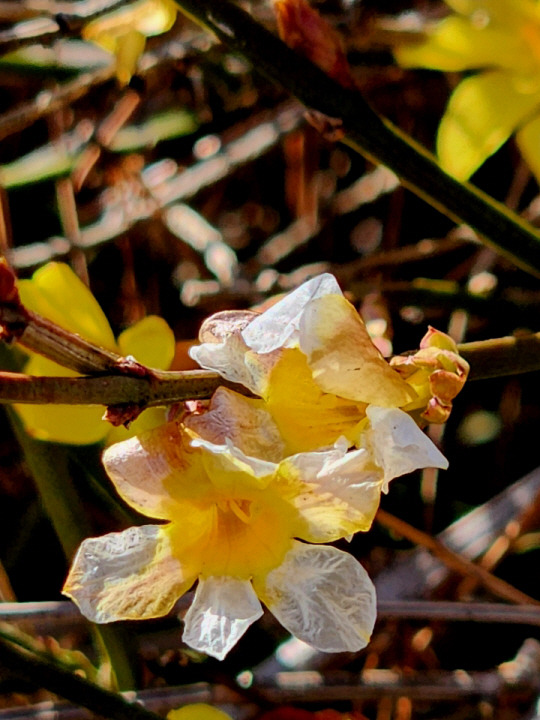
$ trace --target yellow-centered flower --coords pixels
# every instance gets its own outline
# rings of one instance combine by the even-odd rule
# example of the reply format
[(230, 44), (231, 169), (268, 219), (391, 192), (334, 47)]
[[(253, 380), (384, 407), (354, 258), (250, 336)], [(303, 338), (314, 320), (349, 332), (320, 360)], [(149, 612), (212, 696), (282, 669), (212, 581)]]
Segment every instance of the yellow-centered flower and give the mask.
[[(156, 316), (148, 316), (123, 332), (116, 342), (108, 321), (92, 293), (67, 265), (60, 263), (49, 263), (34, 273), (32, 279), (18, 281), (18, 288), (22, 304), (30, 310), (40, 314), (67, 330), (74, 332), (100, 346), (125, 356), (130, 355), (145, 365), (159, 369), (168, 369), (175, 351), (174, 335), (164, 320)], [(114, 428), (102, 418), (104, 408), (92, 406), (16, 404), (15, 409), (21, 418), (28, 433), (41, 440), (75, 444), (87, 444), (102, 441), (109, 435), (109, 440), (127, 438), (129, 433), (123, 428)], [(29, 353), (30, 357), (24, 368), (25, 374), (40, 376), (73, 377), (78, 374), (34, 353)], [(166, 413), (160, 408), (149, 408), (130, 427), (130, 434), (164, 423)]]
[(446, 4), (456, 12), (429, 27), (423, 39), (398, 45), (394, 50), (397, 61), (404, 67), (419, 67), (448, 71), (480, 71), (463, 79), (453, 91), (438, 130), (437, 153), (443, 169), (461, 180), (468, 179), (514, 132), (520, 151), (540, 181), (540, 7), (538, 0), (446, 0)]
[[(119, 494), (134, 510), (164, 523), (147, 525), (83, 541), (63, 589), (93, 622), (151, 618), (169, 613), (177, 599), (198, 580), (194, 600), (185, 618), (184, 642), (221, 660), (262, 612), (260, 599), (292, 634), (324, 652), (356, 651), (367, 645), (375, 619), (375, 592), (366, 572), (351, 555), (323, 544), (370, 528), (383, 487), (391, 478), (420, 466), (446, 466), (446, 461), (408, 415), (392, 408), (367, 408), (371, 428), (364, 434), (364, 447), (348, 451), (346, 442), (326, 451), (296, 454), (282, 459), (283, 443), (261, 400), (247, 399), (223, 388), (217, 393), (207, 414), (188, 416), (184, 423), (172, 422), (107, 448), (102, 461)], [(200, 433), (214, 434), (210, 440)]]

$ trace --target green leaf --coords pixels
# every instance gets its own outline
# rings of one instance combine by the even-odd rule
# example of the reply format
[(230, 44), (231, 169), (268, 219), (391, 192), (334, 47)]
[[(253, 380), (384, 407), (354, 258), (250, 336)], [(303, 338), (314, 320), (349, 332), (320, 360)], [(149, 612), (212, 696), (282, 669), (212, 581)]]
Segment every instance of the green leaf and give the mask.
[(0, 185), (6, 189), (22, 186), (52, 178), (64, 176), (71, 172), (80, 154), (80, 148), (73, 150), (69, 149), (65, 144), (60, 142), (46, 145), (8, 164), (0, 166)]
[(147, 147), (154, 147), (158, 142), (193, 133), (198, 129), (198, 122), (194, 114), (186, 110), (173, 110), (154, 116), (144, 123), (123, 128), (118, 132), (109, 146), (111, 150), (119, 152), (128, 152)]

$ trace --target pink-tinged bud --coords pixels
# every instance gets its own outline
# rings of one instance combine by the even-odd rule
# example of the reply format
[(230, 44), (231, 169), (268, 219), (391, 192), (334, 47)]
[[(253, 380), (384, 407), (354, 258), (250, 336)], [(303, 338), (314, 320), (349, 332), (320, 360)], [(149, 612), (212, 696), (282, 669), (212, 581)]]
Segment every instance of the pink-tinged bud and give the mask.
[(443, 423), (447, 421), (452, 408), (452, 401), (461, 390), (468, 376), (469, 365), (459, 354), (456, 344), (447, 334), (430, 327), (420, 344), (420, 349), (414, 354), (407, 356), (399, 356), (392, 358), (391, 365), (418, 394), (418, 400), (403, 408), (405, 411), (418, 413), (420, 420), (429, 423)]

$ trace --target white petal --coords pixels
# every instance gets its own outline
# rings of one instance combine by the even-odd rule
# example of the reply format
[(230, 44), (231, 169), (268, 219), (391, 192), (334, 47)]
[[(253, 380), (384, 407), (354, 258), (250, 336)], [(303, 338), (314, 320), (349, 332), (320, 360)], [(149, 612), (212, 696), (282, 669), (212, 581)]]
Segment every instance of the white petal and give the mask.
[(306, 282), (294, 291), (290, 293), (252, 321), (242, 332), (243, 339), (249, 347), (259, 353), (268, 353), (278, 348), (297, 345), (299, 323), (305, 308), (314, 299), (330, 294), (343, 294), (334, 276), (324, 273)]
[(363, 567), (350, 555), (330, 546), (309, 545), (296, 542), (279, 567), (269, 573), (261, 585), (259, 595), (283, 626), (297, 638), (324, 652), (355, 652), (365, 647), (369, 641), (376, 618), (376, 598), (374, 586)]
[(297, 537), (312, 542), (330, 542), (359, 531), (367, 531), (372, 523), (379, 504), (383, 481), (382, 469), (374, 464), (372, 456), (366, 448), (346, 452), (346, 447), (341, 446), (329, 451), (296, 454), (279, 464), (283, 475), (292, 477), (291, 490), (295, 489), (295, 480), (300, 481), (295, 494), (290, 499), (307, 525), (306, 531)]
[(373, 452), (377, 464), (383, 468), (386, 485), (393, 478), (406, 474), (420, 468), (433, 467), (444, 469), (448, 468), (448, 461), (408, 414), (398, 409), (369, 406), (366, 411), (371, 424), (371, 429), (366, 432), (366, 439)]
[(193, 602), (184, 619), (185, 627), (183, 635), (184, 642), (195, 649), (222, 660), (243, 635), (252, 623), (262, 616), (263, 610), (250, 582), (232, 577), (210, 577), (205, 579), (200, 579)]
[(224, 387), (219, 387), (214, 393), (207, 411), (198, 415), (188, 416), (184, 421), (186, 426), (193, 430), (204, 439), (216, 445), (225, 445), (227, 440), (247, 455), (274, 462), (281, 460), (285, 456), (284, 442), (272, 417), (265, 408), (263, 401), (246, 397)]
[(388, 407), (402, 407), (417, 397), (415, 392), (387, 362), (373, 343), (363, 322), (353, 305), (340, 295), (333, 294), (314, 300), (306, 307), (299, 324), (298, 340), (301, 351), (306, 355), (316, 383), (325, 392), (362, 403)]
[(228, 336), (221, 342), (204, 343), (198, 346), (193, 346), (189, 351), (189, 355), (203, 368), (215, 371), (228, 380), (243, 385), (256, 394), (259, 388), (254, 384), (251, 370), (246, 364), (245, 359), (246, 353), (249, 349), (237, 330)]
[(132, 527), (124, 531), (85, 540), (79, 548), (64, 588), (64, 593), (73, 599), (87, 618), (98, 623), (129, 619), (139, 619), (162, 616), (170, 610), (178, 598), (193, 584), (195, 576), (187, 577), (179, 561), (171, 554), (168, 536), (164, 531), (164, 526), (147, 525), (140, 527)]

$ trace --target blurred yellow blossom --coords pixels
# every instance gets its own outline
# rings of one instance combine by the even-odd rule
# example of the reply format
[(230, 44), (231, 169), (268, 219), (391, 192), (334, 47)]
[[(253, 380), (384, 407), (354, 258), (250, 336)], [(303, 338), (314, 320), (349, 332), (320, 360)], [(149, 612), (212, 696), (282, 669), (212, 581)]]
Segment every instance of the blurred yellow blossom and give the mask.
[(420, 67), (446, 71), (480, 71), (463, 79), (453, 91), (438, 130), (437, 153), (443, 169), (461, 180), (468, 179), (514, 132), (521, 152), (536, 176), (540, 180), (540, 5), (539, 0), (445, 0), (454, 13), (429, 27), (423, 39), (398, 45), (394, 50), (397, 61), (404, 67)]
[[(288, 452), (302, 452), (330, 446), (343, 436), (353, 445), (361, 446), (363, 433), (369, 428), (367, 407), (394, 408), (404, 422), (408, 415), (398, 408), (417, 407), (420, 399), (414, 385), (403, 378), (382, 356), (372, 342), (363, 322), (354, 307), (344, 298), (334, 276), (323, 274), (309, 281), (261, 314), (219, 313), (209, 318), (203, 325), (200, 336), (202, 344), (191, 349), (190, 354), (202, 367), (215, 370), (231, 381), (243, 384), (265, 401), (264, 407), (278, 427)], [(430, 398), (424, 395), (420, 403), (426, 405)]]
[[(106, 317), (91, 292), (67, 265), (60, 263), (49, 263), (34, 273), (32, 279), (18, 281), (18, 288), (21, 300), (25, 307), (44, 316), (67, 330), (74, 332), (98, 345), (125, 356), (130, 355), (145, 365), (159, 369), (168, 369), (174, 354), (174, 336), (164, 319), (154, 316), (148, 316), (123, 332), (116, 341)], [(40, 440), (77, 444), (88, 444), (104, 440), (108, 435), (115, 439), (128, 438), (128, 432), (123, 428), (114, 428), (102, 419), (104, 408), (95, 406), (49, 405), (28, 405), (16, 404), (15, 409), (21, 418), (28, 433)], [(72, 377), (78, 374), (34, 353), (29, 353), (30, 357), (24, 368), (27, 375)], [(130, 434), (164, 422), (165, 412), (160, 408), (149, 408), (130, 427)]]
[(215, 707), (204, 703), (197, 703), (193, 704), (189, 704), (175, 710), (171, 710), (167, 715), (167, 720), (232, 720), (229, 715)]
[(93, 20), (84, 28), (83, 38), (94, 42), (115, 55), (117, 67), (116, 71), (119, 81), (125, 85), (136, 71), (138, 59), (144, 50), (146, 38), (164, 33), (172, 27), (175, 21), (178, 8), (173, 0), (138, 0)]

